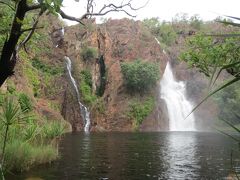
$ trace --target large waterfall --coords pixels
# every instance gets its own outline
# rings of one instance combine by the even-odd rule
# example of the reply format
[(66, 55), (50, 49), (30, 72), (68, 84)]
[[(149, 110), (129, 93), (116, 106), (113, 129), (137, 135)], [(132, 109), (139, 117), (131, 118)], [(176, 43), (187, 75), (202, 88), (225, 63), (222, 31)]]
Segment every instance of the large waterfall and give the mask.
[(77, 97), (77, 98), (79, 105), (82, 118), (83, 119), (84, 129), (85, 132), (89, 132), (90, 124), (90, 113), (87, 108), (87, 107), (82, 104), (80, 100), (80, 96), (77, 85), (76, 86), (76, 82), (72, 75), (71, 71), (72, 71), (71, 61), (70, 58), (65, 56), (65, 57), (67, 68), (68, 73), (71, 81), (74, 87)]
[(169, 130), (172, 131), (195, 131), (195, 123), (194, 116), (192, 113), (191, 115), (187, 117), (187, 116), (191, 111), (193, 108), (192, 104), (186, 98), (186, 90), (184, 82), (181, 81), (177, 82), (174, 77), (172, 71), (170, 63), (168, 62), (165, 69), (161, 82), (160, 81), (161, 89), (160, 94), (162, 99), (165, 101), (167, 106), (169, 119)]

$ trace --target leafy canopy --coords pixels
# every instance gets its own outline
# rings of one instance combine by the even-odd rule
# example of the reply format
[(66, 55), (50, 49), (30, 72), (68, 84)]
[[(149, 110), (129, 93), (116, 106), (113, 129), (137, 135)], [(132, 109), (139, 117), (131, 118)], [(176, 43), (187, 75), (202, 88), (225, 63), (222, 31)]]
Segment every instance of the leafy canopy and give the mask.
[(239, 58), (240, 56), (240, 47), (239, 45), (240, 37), (216, 38), (212, 36), (208, 36), (200, 34), (199, 34), (187, 40), (187, 51), (181, 54), (180, 59), (188, 63), (189, 66), (197, 68), (200, 72), (204, 73), (205, 75), (209, 77), (214, 75), (215, 74), (217, 69), (221, 68), (226, 67), (232, 64), (236, 64), (234, 66), (230, 66), (229, 70), (227, 67), (227, 71), (232, 71), (239, 74), (240, 70)]

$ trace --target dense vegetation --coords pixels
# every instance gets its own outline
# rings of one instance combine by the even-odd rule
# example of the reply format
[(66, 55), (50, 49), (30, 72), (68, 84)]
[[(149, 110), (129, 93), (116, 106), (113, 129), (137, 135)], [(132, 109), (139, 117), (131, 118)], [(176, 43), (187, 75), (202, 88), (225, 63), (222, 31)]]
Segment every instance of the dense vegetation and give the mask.
[(82, 100), (88, 105), (93, 105), (97, 98), (97, 96), (93, 93), (92, 88), (92, 76), (90, 71), (88, 70), (82, 70), (80, 73), (81, 80), (79, 85), (80, 91), (80, 92), (82, 95)]
[(131, 102), (130, 101), (129, 108), (128, 117), (134, 120), (134, 122), (133, 122), (135, 130), (138, 130), (139, 126), (141, 125), (143, 121), (153, 110), (155, 103), (153, 96), (148, 98), (142, 101), (136, 100), (136, 99)]
[(81, 51), (81, 58), (82, 56), (83, 60), (88, 61), (90, 61), (97, 58), (97, 49), (94, 47), (83, 47)]
[(194, 31), (205, 30), (204, 25), (202, 20), (196, 15), (189, 17), (188, 18), (187, 14), (182, 14), (180, 13), (175, 16), (171, 22), (161, 21), (157, 18), (143, 19), (143, 23), (158, 40), (161, 44), (162, 48), (168, 49), (168, 47), (171, 47), (175, 43), (178, 38), (178, 36), (182, 34), (183, 35), (190, 32), (190, 31)]
[[(240, 97), (239, 90), (240, 84), (235, 82), (239, 81), (240, 65), (239, 59), (240, 55), (239, 40), (240, 40), (239, 36), (234, 36), (239, 32), (234, 31), (230, 33), (233, 34), (233, 36), (207, 36), (203, 34), (197, 34), (196, 36), (189, 38), (186, 44), (187, 50), (181, 55), (181, 59), (188, 63), (189, 66), (197, 68), (200, 72), (205, 74), (209, 78), (210, 84), (209, 82), (210, 95), (215, 94), (214, 96), (215, 101), (218, 105), (220, 110), (219, 111), (218, 118), (230, 122), (234, 124), (239, 124), (238, 116), (239, 110)], [(224, 82), (217, 81), (220, 77), (220, 76), (224, 71), (228, 72), (230, 75), (220, 78), (223, 80), (227, 80)], [(219, 88), (215, 88), (216, 84), (220, 84)], [(222, 89), (222, 91), (215, 93), (215, 92)]]
[(1, 156), (0, 157), (2, 166), (4, 171), (21, 171), (29, 169), (32, 166), (42, 163), (50, 162), (58, 157), (57, 140), (65, 131), (65, 124), (60, 121), (53, 121), (49, 122), (45, 120), (39, 121), (38, 119), (38, 115), (34, 113), (33, 109), (33, 105), (29, 97), (24, 93), (20, 93), (16, 91), (9, 91), (5, 93), (1, 93), (1, 100), (3, 100), (0, 107), (0, 145), (1, 147), (0, 152)]
[[(215, 73), (219, 68), (223, 68), (230, 65), (230, 64), (234, 64), (238, 62), (239, 60), (240, 53), (240, 49), (238, 43), (240, 39), (239, 37), (233, 37), (215, 38), (212, 36), (208, 36), (200, 34), (199, 34), (187, 40), (187, 44), (188, 50), (182, 54), (181, 59), (187, 62), (188, 63), (190, 67), (196, 67), (199, 71), (203, 73), (207, 76), (209, 77), (215, 75)], [(236, 73), (240, 72), (240, 65), (236, 64), (235, 66), (228, 69), (229, 68), (225, 69), (228, 71), (232, 71)]]
[(154, 86), (159, 78), (159, 67), (157, 64), (153, 63), (146, 62), (139, 60), (135, 60), (134, 62), (124, 63), (121, 64), (121, 69), (123, 76), (124, 81), (129, 91), (138, 91), (143, 92)]

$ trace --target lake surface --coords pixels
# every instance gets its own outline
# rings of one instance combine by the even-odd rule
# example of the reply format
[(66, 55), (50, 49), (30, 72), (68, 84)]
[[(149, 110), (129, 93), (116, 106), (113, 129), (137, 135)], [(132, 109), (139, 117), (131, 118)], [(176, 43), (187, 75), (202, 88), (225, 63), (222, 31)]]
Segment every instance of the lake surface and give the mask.
[[(239, 148), (235, 142), (228, 138), (220, 134), (211, 133), (189, 132), (159, 132), (157, 133), (92, 133), (88, 135), (82, 133), (72, 134), (66, 134), (62, 140), (60, 147), (61, 158), (50, 165), (39, 166), (24, 174), (13, 176), (9, 179), (15, 179), (40, 178), (48, 180), (76, 180), (99, 179), (106, 180), (111, 179), (115, 180), (148, 179), (224, 179), (230, 173), (231, 167), (231, 150)], [(238, 151), (233, 151), (233, 163), (235, 167), (240, 165)], [(239, 172), (239, 168), (235, 169)]]

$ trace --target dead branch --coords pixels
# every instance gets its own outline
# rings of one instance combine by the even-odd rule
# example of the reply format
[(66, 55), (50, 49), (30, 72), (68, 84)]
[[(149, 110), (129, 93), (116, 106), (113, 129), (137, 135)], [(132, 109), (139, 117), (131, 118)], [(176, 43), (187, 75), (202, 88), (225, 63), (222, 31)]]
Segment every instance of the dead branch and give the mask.
[(73, 21), (79, 22), (79, 23), (84, 25), (81, 20), (83, 20), (81, 18), (77, 18), (72, 16), (70, 16), (66, 14), (61, 10), (60, 10), (59, 14), (60, 14), (62, 18), (67, 19)]
[(123, 0), (120, 5), (112, 4), (114, 3), (106, 4), (97, 12), (94, 12), (94, 8), (95, 4), (94, 0), (88, 0), (87, 3), (87, 9), (85, 15), (84, 13), (80, 19), (89, 18), (91, 18), (93, 16), (103, 16), (111, 12), (123, 12), (127, 15), (131, 17), (136, 17), (136, 15), (133, 15), (131, 11), (136, 11), (143, 8), (147, 5), (150, 0), (149, 0), (142, 6), (137, 8), (132, 6), (132, 0), (128, 0), (125, 4)]
[(21, 33), (25, 33), (26, 32), (34, 30), (33, 29), (37, 30), (35, 29), (43, 29), (45, 27), (41, 26), (41, 27), (32, 28), (34, 27), (30, 28), (21, 30)]

